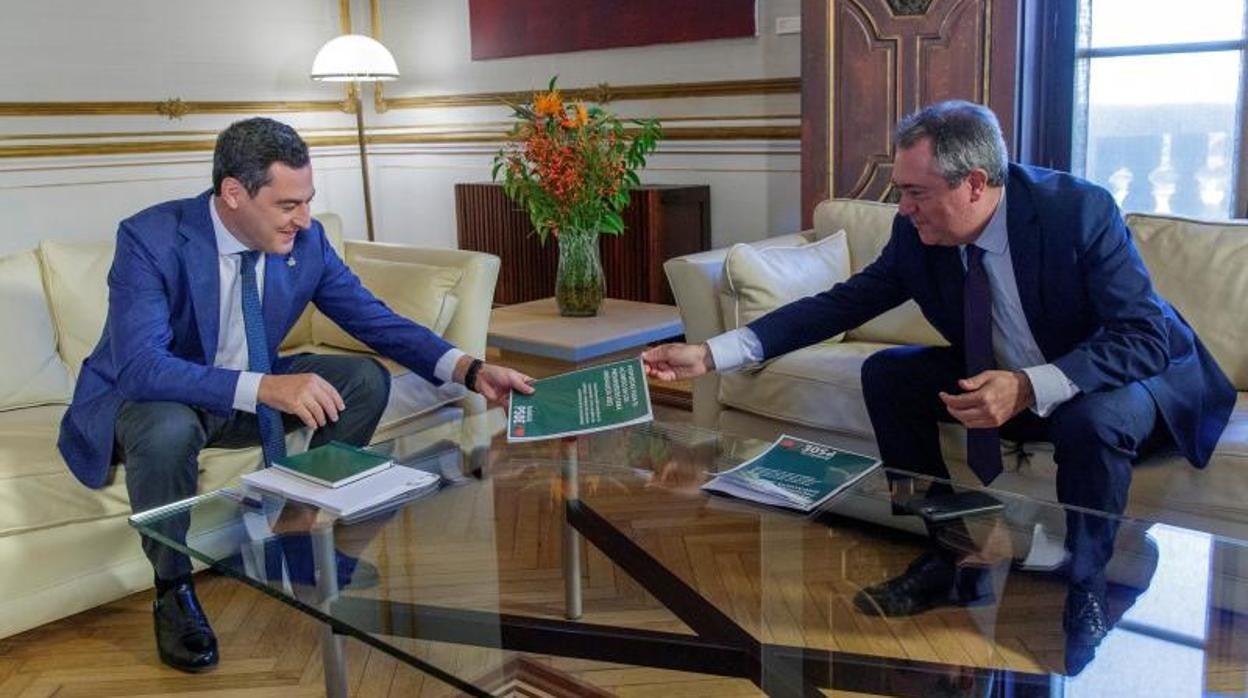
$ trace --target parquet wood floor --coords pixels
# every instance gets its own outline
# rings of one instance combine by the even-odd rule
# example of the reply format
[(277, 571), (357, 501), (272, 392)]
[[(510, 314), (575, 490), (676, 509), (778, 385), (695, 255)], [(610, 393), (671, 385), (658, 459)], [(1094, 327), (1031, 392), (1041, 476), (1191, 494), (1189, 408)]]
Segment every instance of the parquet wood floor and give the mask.
[[(222, 660), (214, 671), (191, 676), (162, 666), (156, 655), (151, 627), (150, 592), (144, 592), (0, 641), (0, 696), (7, 698), (52, 698), (192, 695), (205, 697), (290, 698), (325, 695), (316, 622), (255, 589), (228, 578), (202, 572), (197, 577), (197, 590), (219, 638)], [(617, 696), (758, 696), (762, 693), (747, 681), (560, 658), (537, 658), (545, 665)], [(350, 695), (361, 697), (404, 696), (453, 696), (456, 691), (391, 657), (356, 640), (347, 640)], [(429, 649), (430, 642), (420, 654), (461, 675), (485, 677), (506, 662), (497, 651), (449, 646)], [(498, 685), (499, 695), (520, 696), (561, 695), (528, 685)]]

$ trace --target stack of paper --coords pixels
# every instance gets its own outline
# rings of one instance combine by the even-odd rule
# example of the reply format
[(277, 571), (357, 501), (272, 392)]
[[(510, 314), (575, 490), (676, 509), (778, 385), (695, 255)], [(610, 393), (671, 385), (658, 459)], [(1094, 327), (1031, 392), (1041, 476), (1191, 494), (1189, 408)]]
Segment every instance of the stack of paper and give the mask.
[(837, 449), (789, 435), (782, 435), (762, 454), (718, 475), (704, 485), (702, 489), (775, 506), (810, 512), (856, 482), (879, 465), (879, 461), (871, 457)]
[(440, 478), (434, 474), (402, 466), (395, 465), (345, 485), (334, 487), (322, 486), (275, 468), (269, 468), (246, 474), (242, 478), (243, 482), (251, 487), (315, 506), (335, 517), (357, 519), (430, 493), (437, 489)]

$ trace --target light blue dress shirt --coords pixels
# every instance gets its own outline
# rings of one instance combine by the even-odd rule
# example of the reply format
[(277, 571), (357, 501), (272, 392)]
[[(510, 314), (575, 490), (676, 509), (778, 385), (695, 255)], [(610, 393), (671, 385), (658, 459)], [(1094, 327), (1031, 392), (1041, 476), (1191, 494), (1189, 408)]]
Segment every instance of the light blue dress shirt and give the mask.
[[(1018, 292), (1009, 246), (1005, 193), (1003, 188), (1001, 200), (984, 230), (974, 244), (985, 251), (983, 258), (992, 293), (993, 350), (998, 366), (1004, 369), (1023, 371), (1031, 382), (1036, 404), (1031, 408), (1038, 416), (1046, 417), (1058, 406), (1078, 394), (1079, 390), (1058, 367), (1045, 361), (1027, 322)], [(763, 360), (763, 346), (754, 332), (747, 327), (742, 327), (708, 339), (707, 343), (718, 371), (728, 371)], [(964, 269), (966, 264), (965, 245), (959, 248)]]

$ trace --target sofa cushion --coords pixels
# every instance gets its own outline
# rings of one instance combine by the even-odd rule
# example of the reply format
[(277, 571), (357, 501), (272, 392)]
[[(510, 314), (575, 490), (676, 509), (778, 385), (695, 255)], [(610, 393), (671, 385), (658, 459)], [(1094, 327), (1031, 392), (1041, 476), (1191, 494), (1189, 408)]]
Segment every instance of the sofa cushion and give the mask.
[[(85, 487), (74, 478), (55, 448), (60, 419), (66, 408), (62, 406), (46, 406), (0, 413), (0, 537), (30, 530), (129, 513), (128, 495), (120, 472), (103, 489), (95, 490)], [(229, 485), (240, 473), (255, 469), (261, 456), (257, 447), (245, 449), (205, 449), (200, 460), (200, 492)], [(290, 436), (299, 439), (300, 431)]]
[(44, 280), (58, 336), (60, 353), (75, 379), (83, 362), (99, 341), (107, 317), (108, 301), (107, 277), (113, 260), (114, 246), (113, 242), (58, 242), (46, 240), (40, 243), (40, 256), (43, 266)]
[(864, 402), (860, 377), (862, 364), (869, 355), (892, 345), (845, 340), (839, 343), (820, 343), (777, 357), (757, 372), (731, 372), (721, 375), (719, 401), (725, 405), (776, 419), (793, 422), (812, 427), (859, 436), (871, 437), (873, 433)]
[(72, 390), (68, 370), (57, 351), (57, 341), (42, 282), (39, 261), (33, 250), (0, 258), (0, 333), (19, 349), (9, 351), (0, 367), (0, 411), (38, 405), (68, 402)]
[[(814, 215), (815, 237), (822, 237), (842, 229), (846, 232), (852, 273), (858, 273), (877, 258), (891, 236), (892, 225), (897, 209), (895, 205), (876, 202), (848, 199), (830, 199), (818, 204)], [(856, 341), (901, 344), (944, 346), (948, 344), (923, 316), (915, 302), (907, 302), (849, 331), (846, 338)]]
[[(459, 300), (452, 291), (463, 276), (463, 269), (458, 267), (444, 267), (408, 262), (397, 262), (372, 258), (350, 259), (350, 267), (360, 278), (362, 283), (379, 297), (387, 299), (388, 306), (397, 313), (430, 329), (439, 335), (443, 334), (453, 318)], [(369, 351), (368, 347), (352, 337), (318, 311), (313, 317), (312, 328), (313, 340), (317, 343), (355, 351)]]
[(1248, 323), (1243, 320), (1242, 309), (1248, 296), (1248, 223), (1204, 222), (1165, 216), (1131, 214), (1126, 218), (1158, 292), (1173, 304), (1194, 329), (1239, 391), (1248, 390)]
[(738, 328), (792, 301), (827, 290), (849, 277), (849, 259), (844, 230), (815, 242), (798, 246), (772, 246), (759, 248), (746, 244), (735, 244), (728, 252), (724, 261), (723, 283), (720, 295), (720, 307), (724, 329), (729, 330)]

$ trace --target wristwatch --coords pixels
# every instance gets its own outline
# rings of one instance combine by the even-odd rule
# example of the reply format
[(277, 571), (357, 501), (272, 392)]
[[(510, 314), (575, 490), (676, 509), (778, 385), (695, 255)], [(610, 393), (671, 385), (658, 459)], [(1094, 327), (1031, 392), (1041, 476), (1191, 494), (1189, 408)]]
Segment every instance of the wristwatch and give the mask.
[(478, 373), (484, 363), (482, 360), (474, 358), (466, 370), (463, 383), (465, 387), (471, 391), (476, 392), (475, 384)]

